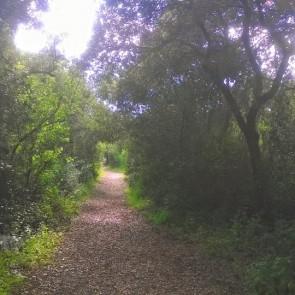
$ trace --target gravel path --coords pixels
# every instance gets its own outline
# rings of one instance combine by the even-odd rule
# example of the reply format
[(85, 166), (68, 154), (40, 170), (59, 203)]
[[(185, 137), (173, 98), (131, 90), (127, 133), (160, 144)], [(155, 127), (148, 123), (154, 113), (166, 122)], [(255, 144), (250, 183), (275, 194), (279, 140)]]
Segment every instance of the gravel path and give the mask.
[[(56, 255), (54, 264), (41, 268), (30, 273), (30, 279), (18, 294), (42, 295), (49, 294), (64, 295), (71, 294), (84, 295), (101, 294), (105, 295), (118, 294), (139, 295), (176, 294), (194, 295), (217, 294), (241, 294), (230, 285), (231, 278), (224, 278), (225, 272), (221, 266), (215, 262), (210, 262), (198, 252), (197, 247), (194, 243), (178, 240), (163, 230), (157, 229), (145, 221), (141, 215), (126, 207), (123, 197), (125, 182), (122, 174), (106, 171), (92, 197), (84, 206), (79, 217), (75, 219), (61, 246)], [(225, 279), (229, 281), (226, 288), (224, 283)]]

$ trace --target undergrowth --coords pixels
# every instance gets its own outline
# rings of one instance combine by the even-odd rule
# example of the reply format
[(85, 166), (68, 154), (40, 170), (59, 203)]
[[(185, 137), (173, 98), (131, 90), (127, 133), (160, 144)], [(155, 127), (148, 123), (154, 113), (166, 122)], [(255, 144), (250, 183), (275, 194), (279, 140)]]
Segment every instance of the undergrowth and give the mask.
[(265, 225), (260, 218), (249, 218), (245, 216), (239, 216), (228, 223), (218, 224), (213, 224), (202, 218), (190, 218), (179, 219), (171, 212), (166, 209), (160, 208), (156, 208), (151, 200), (142, 197), (142, 191), (141, 186), (137, 184), (129, 187), (126, 194), (128, 205), (142, 212), (148, 220), (157, 225), (164, 224), (168, 224), (169, 227), (175, 234), (180, 235), (185, 239), (189, 238), (197, 241), (203, 251), (207, 254), (216, 258), (226, 260), (227, 263), (231, 264), (234, 271), (240, 279), (242, 287), (245, 289), (246, 294), (257, 295), (295, 295), (295, 223), (284, 221), (277, 221), (273, 227)]
[(158, 225), (167, 223), (170, 217), (170, 215), (167, 209), (163, 208), (155, 208), (154, 204), (153, 203), (150, 199), (143, 197), (142, 192), (142, 190), (140, 184), (136, 184), (132, 186), (129, 186), (126, 192), (127, 200), (128, 205), (132, 208), (139, 210), (141, 210), (146, 218), (152, 223)]
[(295, 294), (295, 224), (284, 221), (279, 221), (272, 227), (266, 225), (258, 218), (252, 218), (240, 217), (235, 219), (231, 223), (220, 225), (209, 225), (206, 221), (195, 223), (194, 222), (177, 225), (177, 233), (184, 233), (190, 238), (198, 242), (204, 252), (216, 258), (220, 258), (231, 264), (233, 268), (246, 290), (246, 294), (261, 295), (291, 295)]
[(39, 208), (44, 224), (37, 233), (28, 237), (19, 249), (2, 251), (0, 253), (0, 295), (6, 295), (10, 294), (12, 289), (22, 283), (26, 279), (22, 274), (23, 270), (50, 263), (54, 253), (62, 238), (61, 229), (68, 225), (73, 216), (78, 214), (81, 206), (88, 197), (96, 181), (92, 180), (86, 184), (82, 185), (70, 196), (65, 197), (60, 195), (58, 190), (53, 187), (50, 191), (48, 191)]
[(42, 265), (50, 263), (51, 260), (56, 248), (59, 244), (62, 238), (62, 234), (57, 232), (52, 231), (45, 227), (44, 227), (36, 234), (27, 239), (19, 250), (10, 250), (4, 251), (0, 253), (0, 294), (3, 295), (10, 294), (12, 288), (22, 283), (25, 278), (21, 273), (23, 269), (30, 269), (38, 265)]
[(141, 188), (138, 184), (133, 186), (129, 186), (126, 193), (127, 197), (127, 202), (130, 207), (135, 209), (139, 210), (148, 209), (146, 208), (150, 207), (150, 202), (149, 200), (142, 197), (141, 192)]
[(92, 180), (86, 184), (81, 185), (71, 196), (64, 196), (60, 195), (59, 191), (52, 188), (48, 191), (41, 204), (40, 205), (40, 213), (43, 217), (44, 222), (52, 227), (58, 227), (68, 224), (72, 217), (78, 214), (81, 206), (88, 197), (90, 192), (94, 185), (95, 181)]

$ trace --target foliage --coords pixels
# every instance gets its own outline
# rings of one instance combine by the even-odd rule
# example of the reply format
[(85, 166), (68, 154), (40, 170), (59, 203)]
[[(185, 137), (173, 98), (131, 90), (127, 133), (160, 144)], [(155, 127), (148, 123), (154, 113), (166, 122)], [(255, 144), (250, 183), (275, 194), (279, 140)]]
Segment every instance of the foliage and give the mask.
[[(75, 64), (67, 62), (53, 45), (38, 54), (22, 54), (16, 50), (13, 40), (17, 26), (21, 23), (26, 23), (35, 27), (39, 25), (35, 17), (37, 11), (46, 9), (48, 2), (44, 0), (7, 1), (3, 0), (0, 5), (0, 126), (0, 245), (5, 248), (0, 255), (0, 271), (1, 275), (0, 294), (6, 294), (12, 285), (23, 279), (17, 275), (20, 267), (29, 267), (48, 262), (52, 252), (60, 239), (60, 235), (55, 233), (55, 229), (67, 224), (72, 216), (78, 213), (80, 206), (87, 196), (98, 174), (99, 159), (98, 142), (108, 140), (114, 136), (115, 131), (109, 132), (113, 115), (105, 105), (97, 100), (84, 75)], [(12, 250), (13, 247), (23, 245), (21, 250)]]
[(130, 184), (126, 192), (126, 194), (127, 202), (130, 207), (144, 212), (144, 214), (149, 221), (156, 225), (164, 224), (168, 222), (170, 217), (170, 213), (166, 209), (162, 208), (160, 209), (155, 207), (153, 204), (152, 200), (143, 197), (142, 187), (140, 183), (135, 183), (137, 184)]
[(68, 224), (72, 217), (78, 214), (80, 208), (83, 203), (87, 198), (93, 187), (95, 180), (92, 180), (87, 183), (79, 186), (70, 196), (62, 196), (58, 190), (53, 188), (48, 191), (39, 206), (39, 213), (43, 218), (44, 222), (52, 227), (59, 227)]
[[(0, 295), (10, 294), (10, 290), (14, 287), (23, 282), (25, 278), (21, 273), (24, 268), (30, 268), (41, 265), (46, 264), (51, 262), (52, 255), (61, 241), (62, 237), (61, 233), (53, 230), (49, 230), (46, 226), (42, 226), (37, 233), (26, 238), (20, 249), (10, 250), (5, 250), (0, 252)], [(77, 215), (82, 204), (89, 196), (90, 191), (94, 188), (93, 187), (96, 181), (92, 180), (76, 189), (75, 193), (70, 197), (65, 198), (58, 195), (59, 191), (55, 190), (55, 196), (51, 195), (44, 198), (41, 204), (39, 204), (39, 213), (43, 216), (42, 220), (52, 228), (60, 227), (64, 225), (68, 224), (72, 217)], [(53, 194), (54, 190), (50, 192)]]
[[(39, 205), (47, 202), (48, 207), (56, 207), (56, 213), (67, 219), (67, 210), (73, 211), (71, 197), (78, 188), (96, 177), (96, 163), (100, 160), (96, 144), (106, 136), (104, 118), (109, 116), (109, 110), (101, 103), (97, 102), (93, 94), (89, 89), (83, 76), (74, 66), (69, 66), (64, 60), (56, 60), (48, 53), (43, 53), (38, 56), (21, 56), (12, 52), (14, 56), (11, 81), (2, 80), (3, 85), (9, 89), (4, 91), (9, 97), (10, 106), (1, 105), (2, 116), (0, 120), (4, 122), (1, 134), (0, 197), (2, 205), (0, 208), (2, 229), (5, 233), (14, 232), (19, 235), (29, 226), (34, 232), (42, 223), (49, 221), (48, 215), (41, 215), (38, 209)], [(20, 222), (17, 222), (11, 217), (17, 215)]]
[(137, 185), (129, 186), (126, 193), (127, 198), (127, 202), (130, 207), (138, 210), (142, 210), (148, 208), (150, 204), (149, 200), (142, 197), (142, 190), (140, 185), (138, 183)]
[(43, 228), (35, 235), (26, 240), (20, 251), (20, 255), (16, 259), (16, 263), (21, 266), (27, 267), (31, 267), (42, 264), (47, 264), (51, 259), (53, 253), (57, 246), (60, 242), (61, 234), (51, 231), (46, 228)]
[(5, 251), (0, 253), (0, 295), (10, 294), (11, 289), (23, 281), (24, 277), (20, 273), (21, 268), (31, 268), (37, 265), (46, 264), (50, 262), (53, 254), (56, 248), (61, 240), (61, 234), (51, 231), (45, 227), (39, 232), (26, 240), (20, 251), (16, 250)]
[[(228, 224), (209, 226), (206, 220), (194, 222), (186, 229), (190, 237), (198, 241), (205, 253), (225, 260), (231, 262), (237, 274), (242, 280), (250, 294), (293, 294), (294, 290), (295, 273), (294, 254), (294, 224), (279, 220), (273, 228), (262, 223), (261, 219), (253, 218), (249, 220), (245, 217), (240, 216)], [(189, 224), (181, 224), (180, 229), (184, 230)]]
[[(198, 234), (208, 252), (225, 257), (240, 266), (240, 260), (247, 265), (250, 289), (258, 294), (292, 294), (294, 287), (294, 240), (295, 184), (294, 180), (295, 154), (294, 124), (295, 120), (294, 87), (294, 75), (290, 61), (294, 58), (294, 5), (289, 1), (218, 1), (192, 0), (180, 1), (158, 0), (108, 0), (102, 5), (93, 39), (82, 63), (89, 66), (98, 84), (93, 92), (78, 69), (58, 56), (54, 47), (36, 56), (18, 54), (13, 45), (13, 32), (20, 21), (35, 22), (29, 13), (31, 1), (13, 1), (0, 3), (0, 126), (0, 221), (5, 232), (25, 233), (26, 228), (37, 230), (43, 222), (54, 227), (66, 221), (78, 210), (80, 199), (78, 189), (96, 176), (96, 162), (103, 157), (110, 166), (127, 171), (130, 183), (127, 195), (128, 205), (144, 211), (153, 223), (163, 223), (180, 218), (198, 220)], [(35, 1), (37, 9), (46, 7), (46, 1)]]
[(292, 261), (292, 257), (268, 257), (253, 264), (250, 268), (248, 272), (248, 278), (249, 284), (251, 288), (255, 294), (268, 294), (272, 295), (289, 294), (293, 294), (295, 290), (294, 261)]
[[(101, 97), (116, 105), (117, 109), (129, 117), (125, 128), (129, 131), (127, 170), (131, 186), (140, 183), (139, 187), (129, 193), (133, 206), (142, 207), (140, 195), (148, 196), (156, 209), (166, 208), (173, 218), (199, 220), (198, 228), (208, 251), (218, 253), (233, 261), (244, 255), (247, 262), (252, 289), (259, 294), (276, 294), (292, 293), (294, 275), (292, 234), (293, 225), (279, 226), (280, 222), (292, 223), (295, 217), (294, 155), (294, 75), (290, 61), (294, 60), (294, 5), (287, 1), (208, 1), (198, 0), (176, 1), (156, 1), (126, 0), (121, 3), (117, 1), (107, 1), (100, 14), (92, 44), (85, 61), (93, 65), (94, 78), (99, 82), (98, 91)], [(232, 221), (235, 215), (242, 215), (237, 220)]]
[[(193, 208), (223, 211), (229, 217), (242, 210), (272, 218), (282, 192), (273, 193), (269, 184), (286, 188), (292, 183), (280, 174), (279, 160), (283, 152), (273, 148), (277, 143), (278, 136), (272, 137), (278, 121), (284, 118), (286, 109), (277, 107), (276, 101), (287, 106), (293, 91), (285, 91), (293, 82), (288, 62), (291, 58), (293, 50), (290, 41), (294, 39), (293, 18), (290, 13), (294, 8), (291, 4), (281, 5), (277, 2), (239, 0), (238, 4), (233, 1), (152, 1), (151, 5), (142, 0), (121, 2), (109, 1), (103, 8), (87, 61), (96, 65), (93, 69), (99, 82), (99, 95), (115, 104), (117, 108), (131, 116), (128, 128), (131, 134), (129, 155), (132, 171), (142, 182), (144, 189), (158, 204), (182, 209)], [(277, 120), (270, 119), (278, 110), (281, 117)], [(294, 203), (285, 196), (284, 201), (293, 208)], [(291, 138), (283, 137), (290, 147)], [(273, 176), (267, 173), (268, 169), (274, 169)], [(270, 46), (274, 51), (272, 55), (268, 51)], [(290, 120), (284, 127), (293, 125)], [(123, 39), (111, 37), (123, 35)], [(110, 63), (105, 65), (105, 58)]]
[(158, 225), (167, 223), (169, 220), (169, 218), (170, 216), (168, 211), (164, 209), (160, 209), (147, 213), (147, 218), (154, 224)]
[(101, 143), (99, 146), (99, 150), (103, 161), (105, 165), (110, 166), (112, 169), (116, 169), (123, 172), (126, 170), (127, 166), (127, 152), (126, 148), (119, 143)]
[(37, 20), (35, 16), (35, 13), (41, 10), (46, 10), (48, 5), (48, 1), (46, 0), (7, 0), (3, 0), (0, 4), (0, 30), (4, 26), (9, 26), (15, 30), (17, 26), (20, 22), (23, 23), (30, 23), (35, 25), (39, 25)]

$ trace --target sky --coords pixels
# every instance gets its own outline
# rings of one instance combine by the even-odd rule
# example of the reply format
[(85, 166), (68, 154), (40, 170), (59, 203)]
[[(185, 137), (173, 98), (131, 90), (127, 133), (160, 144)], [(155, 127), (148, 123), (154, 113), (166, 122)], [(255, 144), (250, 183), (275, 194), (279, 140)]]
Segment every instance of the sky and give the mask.
[(55, 37), (60, 37), (60, 41), (58, 48), (68, 59), (77, 58), (86, 50), (88, 42), (91, 38), (96, 17), (96, 13), (99, 8), (99, 4), (101, 0), (49, 0), (49, 11), (38, 13), (38, 18), (43, 25), (41, 29), (35, 29), (21, 25), (19, 27), (15, 37), (15, 45), (21, 50), (32, 53), (38, 53), (43, 48)]

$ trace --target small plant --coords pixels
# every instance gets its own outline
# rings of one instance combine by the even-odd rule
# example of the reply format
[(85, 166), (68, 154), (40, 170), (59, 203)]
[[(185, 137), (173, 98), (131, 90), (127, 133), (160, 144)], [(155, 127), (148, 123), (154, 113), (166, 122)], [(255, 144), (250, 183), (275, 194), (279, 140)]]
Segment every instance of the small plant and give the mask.
[(46, 264), (50, 262), (55, 249), (59, 244), (61, 240), (61, 234), (47, 229), (46, 227), (43, 227), (40, 232), (26, 240), (21, 250), (17, 256), (16, 254), (16, 264), (23, 267), (30, 268), (36, 265), (41, 265)]
[(167, 223), (169, 221), (170, 215), (168, 211), (164, 209), (159, 209), (161, 210), (152, 211), (147, 213), (147, 218), (154, 224), (158, 225)]
[(219, 227), (206, 225), (198, 226), (195, 232), (197, 239), (205, 252), (210, 255), (231, 261), (232, 265), (239, 276), (243, 279), (244, 285), (247, 290), (247, 294), (260, 295), (291, 295), (295, 294), (295, 262), (294, 258), (295, 240), (295, 228), (294, 224), (283, 221), (278, 222), (272, 227), (267, 226), (258, 218), (239, 218), (234, 220), (232, 224), (224, 225)]

